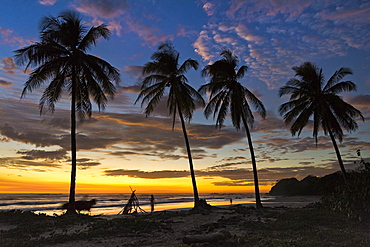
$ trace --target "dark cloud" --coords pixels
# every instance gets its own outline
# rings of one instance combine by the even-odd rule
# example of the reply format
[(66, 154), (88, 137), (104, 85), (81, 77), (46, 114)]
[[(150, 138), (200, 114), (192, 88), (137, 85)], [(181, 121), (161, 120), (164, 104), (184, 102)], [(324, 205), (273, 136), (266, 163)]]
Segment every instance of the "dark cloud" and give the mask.
[(349, 103), (357, 108), (361, 111), (362, 111), (363, 116), (368, 115), (367, 118), (369, 118), (370, 110), (370, 95), (367, 95), (361, 94), (350, 98), (349, 97), (348, 103)]
[(81, 161), (81, 160), (80, 158), (77, 162), (77, 167), (81, 170), (86, 170), (96, 166), (102, 165), (101, 164), (100, 162), (92, 161), (88, 160), (90, 159), (82, 159), (85, 161)]
[[(134, 156), (143, 156), (155, 159), (172, 160), (187, 159), (183, 136), (180, 124), (176, 122), (174, 131), (170, 118), (159, 116), (151, 116), (146, 118), (144, 114), (132, 114), (102, 113), (94, 112), (93, 117), (78, 124), (77, 135), (77, 147), (79, 151), (90, 150), (95, 150), (119, 157), (123, 159), (130, 159)], [(36, 104), (29, 104), (22, 101), (4, 101), (2, 108), (2, 120), (6, 123), (0, 126), (1, 141), (14, 141), (42, 147), (58, 146), (62, 150), (70, 150), (70, 134), (69, 111), (60, 110), (52, 115), (48, 114), (41, 117), (37, 115), (38, 110)], [(192, 123), (186, 125), (194, 159), (217, 158), (217, 151), (228, 145), (242, 142), (241, 147), (232, 151), (236, 154), (218, 161), (219, 168), (234, 167), (249, 161), (250, 155), (249, 150), (246, 146), (245, 135), (243, 131), (236, 131), (234, 127), (225, 127), (219, 130), (212, 125)], [(273, 130), (270, 134), (256, 135), (253, 142), (258, 162), (277, 162), (286, 160), (290, 154), (297, 154), (310, 150), (333, 150), (332, 144), (329, 138), (320, 135), (317, 146), (313, 137), (305, 137), (299, 138), (291, 137), (287, 131), (280, 131), (278, 138)], [(344, 157), (349, 149), (366, 149), (370, 146), (370, 142), (360, 141), (357, 137), (345, 136), (344, 141), (340, 146)], [(33, 159), (49, 155), (58, 155), (53, 153), (20, 150), (18, 154), (23, 154), (24, 158)], [(11, 119), (17, 119), (10, 126)], [(262, 127), (267, 133), (268, 123), (266, 127)], [(271, 130), (278, 127), (270, 127)], [(40, 150), (35, 148), (30, 150)], [(256, 126), (258, 129), (259, 121)]]
[[(302, 166), (279, 168), (264, 168), (258, 170), (260, 185), (270, 185), (281, 179), (294, 177), (301, 179), (309, 175), (323, 176), (339, 170), (338, 167), (333, 168), (329, 165), (317, 166)], [(251, 169), (237, 168), (228, 168), (225, 165), (224, 169), (219, 169), (209, 168), (202, 170), (195, 170), (196, 177), (211, 178), (220, 177), (228, 180), (212, 183), (217, 186), (246, 186), (253, 185), (253, 175)], [(136, 178), (152, 179), (171, 178), (178, 178), (189, 177), (189, 171), (181, 170), (146, 171), (121, 169), (116, 169), (112, 170), (104, 170), (104, 176), (126, 176)]]
[(140, 85), (144, 77), (143, 76), (143, 66), (134, 66), (130, 65), (132, 66), (125, 66), (123, 72), (123, 73), (128, 75), (137, 82), (135, 83)]
[(17, 151), (17, 155), (18, 154), (24, 155), (21, 158), (29, 160), (42, 159), (51, 160), (55, 160), (66, 159), (67, 157), (67, 153), (65, 149), (60, 149), (58, 150), (53, 151), (37, 150), (25, 150)]
[(161, 33), (161, 30), (156, 27), (157, 26), (152, 25), (148, 25), (142, 24), (142, 20), (126, 20), (126, 24), (130, 31), (135, 33), (142, 39), (148, 43), (149, 45), (154, 46), (161, 42), (163, 42), (167, 40), (171, 40), (175, 39), (173, 34), (166, 35)]
[(103, 18), (107, 19), (116, 17), (121, 15), (127, 11), (129, 7), (128, 1), (126, 0), (79, 0), (77, 1), (76, 2), (76, 9), (81, 12), (87, 15), (93, 16), (94, 17)]
[(0, 80), (0, 86), (9, 87), (13, 84), (12, 83), (4, 80)]
[[(27, 170), (38, 171), (36, 172), (42, 171), (42, 172), (46, 171), (45, 169), (46, 169), (50, 170), (52, 168), (61, 168), (62, 166), (60, 163), (54, 160), (49, 160), (39, 161), (41, 160), (34, 161), (25, 159), (21, 159), (18, 157), (8, 157), (4, 158), (0, 158), (0, 162), (2, 166), (10, 169)], [(40, 167), (44, 169), (40, 169)]]
[(267, 114), (265, 119), (260, 119), (254, 124), (253, 129), (254, 132), (270, 133), (273, 132), (281, 132), (281, 130), (285, 130), (288, 129), (288, 128), (284, 122), (285, 121), (281, 118), (276, 117), (273, 113), (269, 111)]
[(298, 163), (301, 165), (313, 165), (314, 163), (315, 162), (306, 161), (302, 161)]
[(136, 178), (154, 179), (165, 178), (178, 178), (185, 177), (189, 176), (189, 172), (184, 170), (182, 171), (172, 171), (168, 170), (147, 172), (138, 170), (133, 170), (118, 169), (114, 170), (108, 170), (104, 171), (104, 175), (109, 176), (126, 176)]

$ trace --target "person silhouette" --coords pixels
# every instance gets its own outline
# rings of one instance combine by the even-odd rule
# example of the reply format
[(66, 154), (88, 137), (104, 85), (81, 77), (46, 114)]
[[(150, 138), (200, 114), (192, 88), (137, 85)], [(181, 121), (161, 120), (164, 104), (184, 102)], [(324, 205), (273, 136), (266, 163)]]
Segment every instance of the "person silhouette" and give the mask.
[(151, 208), (151, 212), (155, 211), (154, 210), (154, 202), (155, 200), (153, 195), (152, 193), (150, 200)]

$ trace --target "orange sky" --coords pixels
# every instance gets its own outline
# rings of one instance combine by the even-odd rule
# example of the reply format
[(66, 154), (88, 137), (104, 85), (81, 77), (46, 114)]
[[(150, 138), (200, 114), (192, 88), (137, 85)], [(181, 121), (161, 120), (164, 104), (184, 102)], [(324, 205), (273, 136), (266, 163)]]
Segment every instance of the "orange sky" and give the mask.
[[(116, 182), (115, 184), (109, 183), (103, 183), (95, 182), (91, 183), (85, 182), (77, 182), (76, 189), (76, 193), (130, 193), (130, 186), (138, 192), (141, 193), (192, 193), (192, 190), (190, 178), (162, 179), (136, 179), (121, 177), (119, 179), (121, 183)], [(35, 179), (13, 178), (0, 178), (0, 193), (69, 193), (69, 182), (48, 180), (47, 176), (43, 179), (39, 179), (35, 183)], [(230, 193), (234, 192), (249, 193), (254, 193), (254, 186), (237, 186), (233, 187), (227, 186), (215, 186), (210, 183), (220, 179), (214, 178), (210, 179), (204, 178), (197, 178), (197, 184), (199, 193)], [(261, 193), (265, 193), (270, 190), (271, 186), (260, 186)]]

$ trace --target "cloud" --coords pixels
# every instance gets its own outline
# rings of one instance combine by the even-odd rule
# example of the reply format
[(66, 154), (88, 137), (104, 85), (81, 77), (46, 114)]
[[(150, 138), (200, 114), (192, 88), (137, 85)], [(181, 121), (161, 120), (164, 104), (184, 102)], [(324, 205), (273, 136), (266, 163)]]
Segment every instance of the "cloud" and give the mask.
[(187, 37), (192, 36), (197, 34), (197, 32), (195, 31), (189, 30), (191, 31), (187, 30), (188, 29), (184, 26), (180, 25), (179, 24), (178, 29), (176, 36), (179, 37)]
[(100, 18), (109, 19), (117, 17), (128, 11), (129, 7), (128, 1), (126, 0), (80, 0), (76, 1), (76, 8), (78, 11), (95, 18)]
[(362, 113), (364, 116), (370, 114), (370, 95), (362, 94), (349, 98), (348, 102), (352, 105), (359, 109)]
[(118, 21), (110, 21), (107, 26), (107, 28), (113, 32), (114, 30), (119, 37), (121, 35), (121, 31), (123, 27), (122, 26)]
[(336, 22), (342, 22), (346, 23), (348, 22), (361, 23), (368, 24), (370, 21), (370, 7), (366, 7), (362, 8), (357, 9), (337, 8), (340, 9), (336, 11), (331, 13), (327, 13), (327, 11), (324, 11), (320, 13), (320, 17), (323, 19), (332, 20)]
[(6, 29), (0, 26), (0, 31), (1, 37), (0, 44), (6, 44), (22, 46), (32, 44), (33, 42), (33, 41), (19, 37), (13, 35), (13, 31), (9, 29)]
[(238, 36), (239, 36), (245, 40), (250, 42), (253, 43), (257, 44), (261, 44), (263, 39), (262, 38), (262, 37), (252, 34), (252, 33), (245, 25), (241, 24), (239, 24), (239, 25), (235, 27), (235, 30)]
[[(352, 48), (370, 50), (370, 35), (367, 31), (369, 6), (365, 4), (344, 2), (337, 4), (333, 2), (324, 2), (297, 0), (293, 3), (286, 1), (251, 1), (233, 0), (230, 5), (224, 4), (223, 8), (215, 8), (212, 17), (199, 33), (197, 39), (192, 45), (205, 62), (210, 62), (215, 56), (214, 50), (218, 52), (226, 45), (230, 49), (236, 51), (249, 68), (248, 76), (252, 77), (253, 81), (263, 81), (271, 89), (275, 89), (283, 85), (289, 77), (293, 75), (290, 68), (303, 62), (302, 59), (311, 60), (341, 56), (345, 56)], [(356, 14), (360, 16), (360, 20), (356, 20)], [(225, 12), (225, 7), (229, 9)]]
[(203, 6), (203, 10), (207, 13), (208, 16), (212, 16), (215, 12), (214, 8), (214, 4), (210, 2), (206, 2)]
[(210, 38), (205, 30), (202, 30), (199, 34), (197, 40), (192, 44), (195, 50), (194, 51), (201, 56), (203, 60), (208, 61), (209, 61), (215, 56), (210, 53), (210, 49), (208, 43), (208, 42), (210, 39)]
[[(268, 19), (270, 17), (274, 17), (278, 15), (282, 15), (284, 19), (290, 19), (298, 16), (302, 14), (306, 9), (312, 5), (313, 1), (299, 0), (292, 1), (282, 0), (275, 0), (267, 1), (253, 0), (251, 1), (237, 0), (232, 2), (229, 9), (226, 12), (227, 15), (232, 18), (236, 18), (236, 16), (241, 16), (250, 20), (258, 18)], [(243, 14), (248, 14), (247, 16), (243, 16)], [(235, 14), (238, 12), (238, 15)]]
[(12, 83), (4, 80), (0, 80), (0, 86), (7, 87), (13, 86), (12, 85)]
[(15, 74), (14, 70), (17, 70), (17, 67), (15, 63), (13, 58), (9, 57), (4, 57), (2, 60), (3, 65), (3, 69), (7, 72), (5, 73), (11, 74)]
[(129, 76), (130, 78), (135, 80), (135, 85), (128, 86), (124, 87), (121, 87), (126, 91), (127, 91), (131, 93), (139, 93), (141, 88), (141, 84), (144, 78), (143, 73), (143, 66), (125, 66), (123, 70), (123, 73)]
[(101, 163), (96, 161), (91, 161), (91, 160), (87, 158), (82, 158), (84, 159), (77, 159), (77, 165), (78, 169), (82, 170), (86, 170), (91, 168), (97, 166), (101, 165)]
[(161, 171), (150, 171), (132, 170), (120, 169), (117, 169), (113, 170), (105, 170), (104, 173), (105, 176), (126, 176), (136, 178), (152, 179), (169, 178), (180, 178), (189, 176), (189, 172), (184, 170), (182, 171), (165, 170)]
[(134, 32), (135, 33), (141, 38), (152, 46), (154, 46), (161, 42), (163, 42), (167, 40), (172, 40), (174, 39), (174, 35), (170, 34), (171, 35), (167, 35), (161, 34), (161, 32), (158, 28), (151, 26), (141, 24), (141, 22), (137, 20), (127, 20), (126, 23), (130, 31)]
[(39, 161), (41, 160), (34, 161), (25, 159), (21, 159), (18, 157), (7, 157), (3, 158), (0, 158), (0, 162), (4, 168), (5, 167), (11, 169), (26, 170), (30, 170), (38, 172), (45, 172), (53, 168), (61, 168), (62, 166), (60, 163), (53, 160), (47, 160)]
[(39, 0), (38, 2), (42, 5), (53, 5), (58, 1), (56, 0)]
[[(315, 174), (317, 176), (323, 176), (337, 171), (337, 169), (326, 166), (310, 166), (305, 164), (304, 166), (296, 166), (281, 168), (267, 168), (259, 169), (258, 173), (259, 175), (260, 185), (270, 185), (281, 179), (294, 177), (301, 179), (309, 175)], [(218, 186), (249, 186), (254, 184), (252, 169), (238, 168), (229, 168), (225, 167), (225, 169), (208, 169), (196, 170), (195, 173), (197, 178), (223, 178), (228, 180), (213, 182), (213, 185)], [(190, 176), (189, 171), (183, 170), (173, 170), (151, 171), (134, 170), (124, 169), (108, 169), (103, 172), (103, 176), (125, 176), (135, 178), (149, 179), (178, 178), (185, 178)]]
[[(183, 151), (185, 147), (181, 128), (178, 121), (172, 131), (172, 123), (170, 118), (161, 116), (157, 117), (153, 116), (146, 118), (144, 114), (134, 114), (102, 113), (94, 112), (92, 119), (87, 119), (82, 123), (78, 122), (77, 147), (79, 151), (88, 150), (106, 149), (118, 144), (127, 146), (124, 148), (117, 149), (116, 152), (131, 151), (145, 156), (151, 149), (150, 156), (157, 157), (176, 159), (187, 158)], [(37, 104), (29, 104), (25, 102), (17, 100), (14, 101), (2, 99), (2, 120), (3, 124), (0, 127), (0, 133), (5, 140), (10, 140), (35, 146), (36, 147), (50, 147), (55, 146), (66, 150), (70, 150), (70, 134), (69, 111), (57, 108), (55, 113), (39, 116), (38, 113)], [(244, 138), (243, 132), (236, 132), (234, 128), (224, 128), (219, 131), (213, 125), (197, 124), (187, 124), (188, 133), (192, 148), (195, 150), (195, 158), (202, 158), (207, 156), (203, 151), (205, 148), (216, 149), (240, 140)], [(141, 150), (136, 148), (144, 147), (148, 150)], [(173, 153), (178, 149), (180, 153)], [(12, 119), (17, 119), (17, 121), (12, 121)], [(163, 110), (167, 109), (163, 106)], [(23, 125), (27, 122), (27, 126)]]
[(67, 157), (67, 153), (65, 149), (61, 149), (53, 151), (37, 150), (23, 150), (17, 151), (17, 154), (21, 154), (23, 159), (32, 160), (40, 159), (51, 160), (57, 160), (66, 159)]

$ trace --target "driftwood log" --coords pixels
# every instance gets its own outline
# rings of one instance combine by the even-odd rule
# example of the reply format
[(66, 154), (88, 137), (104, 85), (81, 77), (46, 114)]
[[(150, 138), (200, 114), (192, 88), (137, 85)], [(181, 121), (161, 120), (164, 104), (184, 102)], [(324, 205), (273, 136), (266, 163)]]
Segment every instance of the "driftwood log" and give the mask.
[(222, 231), (207, 234), (199, 235), (188, 235), (184, 237), (182, 241), (183, 241), (184, 244), (203, 243), (209, 242), (207, 243), (212, 243), (231, 238), (231, 233), (227, 230), (225, 229), (221, 230)]
[(124, 207), (118, 214), (122, 214), (125, 215), (131, 213), (137, 213), (139, 209), (141, 212), (145, 212), (145, 210), (144, 210), (140, 207), (138, 198), (136, 197), (135, 192), (137, 190), (133, 190), (131, 189), (132, 192), (130, 197), (127, 203)]

